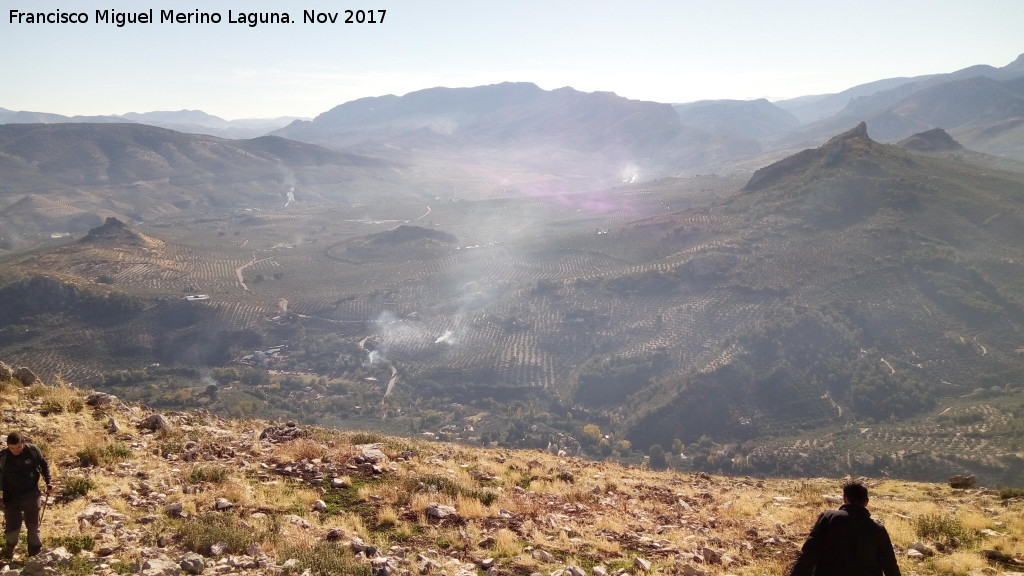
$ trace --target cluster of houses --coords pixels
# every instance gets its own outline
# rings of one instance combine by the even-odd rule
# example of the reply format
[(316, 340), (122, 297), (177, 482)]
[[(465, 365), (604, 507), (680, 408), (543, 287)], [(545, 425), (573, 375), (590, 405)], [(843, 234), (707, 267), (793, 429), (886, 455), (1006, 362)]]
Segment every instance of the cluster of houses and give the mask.
[(241, 364), (266, 368), (270, 368), (286, 357), (284, 352), (288, 347), (285, 345), (279, 345), (262, 350), (258, 350), (249, 355), (243, 356), (239, 361)]

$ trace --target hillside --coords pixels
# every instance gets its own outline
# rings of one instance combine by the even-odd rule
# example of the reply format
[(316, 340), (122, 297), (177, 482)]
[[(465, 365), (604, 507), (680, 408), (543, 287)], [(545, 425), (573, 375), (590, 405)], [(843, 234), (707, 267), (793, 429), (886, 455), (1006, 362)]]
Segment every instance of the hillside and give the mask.
[[(119, 574), (245, 574), (372, 575), (402, 573), (509, 576), (560, 572), (579, 575), (669, 573), (695, 576), (781, 574), (794, 557), (819, 511), (838, 505), (839, 478), (776, 479), (676, 473), (588, 461), (540, 451), (491, 450), (279, 422), (223, 419), (205, 411), (159, 412), (105, 394), (79, 390), (60, 381), (32, 383), (29, 369), (12, 370), (0, 362), (0, 399), (8, 428), (22, 430), (41, 448), (51, 465), (56, 485), (42, 524), (43, 554), (26, 560), (22, 546), (2, 573)], [(955, 573), (1015, 574), (1024, 561), (1020, 491), (865, 478), (870, 490), (872, 514), (888, 526), (902, 571), (925, 576)]]
[(808, 111), (821, 103), (843, 104), (841, 111), (830, 107), (829, 112), (781, 137), (781, 142), (791, 145), (822, 141), (846, 126), (865, 120), (872, 128), (872, 132), (879, 141), (893, 142), (933, 128), (945, 129), (970, 149), (1022, 160), (1018, 127), (1022, 113), (1022, 80), (1024, 76), (1019, 59), (1001, 68), (981, 65), (970, 67), (950, 73), (872, 83), (829, 97), (798, 99), (776, 103), (780, 108), (789, 109), (798, 115), (804, 114), (803, 105), (809, 106)]
[[(225, 413), (440, 434), (457, 418), (451, 405), (482, 414), (473, 431), (456, 433), (467, 442), (542, 447), (553, 441), (571, 453), (634, 459), (658, 446), (685, 446), (672, 465), (685, 469), (811, 474), (882, 473), (928, 481), (969, 470), (988, 483), (1013, 483), (1022, 473), (1015, 416), (1020, 399), (1022, 300), (1021, 176), (963, 151), (924, 154), (874, 141), (862, 124), (824, 144), (757, 171), (746, 183), (712, 176), (671, 179), (594, 193), (253, 213), (144, 230), (160, 245), (74, 243), (5, 259), (3, 293), (11, 305), (0, 333), (0, 353), (155, 406), (202, 406)], [(205, 370), (219, 383), (245, 382), (230, 399), (209, 400), (194, 394)], [(943, 426), (952, 414), (974, 422), (964, 437), (953, 437)], [(104, 315), (88, 314), (81, 302), (103, 302)], [(724, 450), (727, 463), (709, 457)]]
[[(7, 217), (4, 235), (26, 238), (42, 233), (80, 233), (112, 216), (126, 222), (171, 218), (200, 213), (229, 213), (238, 209), (264, 209), (298, 202), (331, 204), (355, 201), (373, 201), (397, 189), (395, 183), (403, 181), (392, 164), (269, 136), (246, 140), (228, 140), (179, 132), (138, 124), (0, 124), (0, 167), (6, 176), (0, 186), (0, 209)], [(359, 191), (360, 183), (374, 182), (373, 193)], [(48, 208), (47, 204), (59, 205), (62, 209)]]

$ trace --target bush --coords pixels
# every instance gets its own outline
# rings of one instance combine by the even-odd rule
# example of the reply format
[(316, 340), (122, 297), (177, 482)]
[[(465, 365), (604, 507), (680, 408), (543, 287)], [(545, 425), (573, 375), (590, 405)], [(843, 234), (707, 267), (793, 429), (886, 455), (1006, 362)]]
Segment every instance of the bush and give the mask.
[(337, 543), (322, 541), (311, 547), (290, 547), (283, 550), (279, 557), (281, 563), (289, 559), (294, 559), (299, 562), (293, 569), (283, 572), (288, 575), (303, 573), (308, 570), (313, 576), (333, 576), (339, 574), (355, 576), (372, 576), (371, 567), (356, 560), (350, 551), (345, 547)]
[(132, 458), (134, 454), (130, 447), (120, 442), (116, 442), (100, 446), (91, 446), (81, 450), (76, 453), (80, 467), (108, 466), (117, 464), (124, 461)]
[(96, 487), (95, 483), (89, 478), (81, 476), (72, 476), (65, 479), (64, 486), (59, 495), (60, 499), (68, 501), (85, 496)]
[(919, 538), (935, 540), (953, 548), (972, 544), (976, 539), (976, 535), (967, 529), (961, 520), (953, 516), (947, 515), (935, 514), (933, 515), (924, 515), (917, 518), (916, 527), (916, 534)]
[(999, 495), (1000, 499), (1005, 501), (1011, 499), (1024, 497), (1024, 489), (1014, 488), (1004, 488), (999, 490)]
[(236, 554), (245, 551), (250, 545), (259, 543), (265, 534), (242, 522), (238, 517), (224, 513), (210, 512), (192, 521), (182, 524), (178, 532), (183, 548), (207, 556), (211, 556), (211, 546), (222, 541), (226, 546), (225, 553)]
[(61, 546), (65, 547), (71, 554), (78, 554), (84, 550), (89, 551), (93, 550), (95, 545), (95, 541), (93, 537), (88, 535), (71, 535), (54, 537), (49, 539), (50, 546), (55, 548)]
[(192, 469), (187, 478), (188, 482), (193, 483), (198, 483), (205, 482), (217, 484), (224, 483), (228, 478), (231, 472), (225, 466), (205, 466)]

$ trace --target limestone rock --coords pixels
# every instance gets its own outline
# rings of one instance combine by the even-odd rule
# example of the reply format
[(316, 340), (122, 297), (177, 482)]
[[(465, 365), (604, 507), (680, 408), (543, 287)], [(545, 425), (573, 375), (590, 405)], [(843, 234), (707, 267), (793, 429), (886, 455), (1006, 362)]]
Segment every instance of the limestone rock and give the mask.
[(182, 570), (191, 575), (201, 575), (205, 568), (205, 562), (202, 556), (196, 553), (190, 552), (185, 555), (180, 562), (180, 566)]
[(429, 503), (425, 511), (427, 518), (442, 520), (450, 518), (458, 518), (457, 510), (451, 506), (444, 505), (437, 503)]
[(38, 377), (30, 368), (22, 366), (18, 368), (14, 371), (14, 378), (20, 381), (25, 386), (30, 386), (37, 383), (42, 383)]
[(140, 429), (149, 430), (155, 432), (163, 430), (170, 430), (172, 426), (169, 420), (161, 414), (152, 414), (141, 422), (138, 426)]
[(973, 475), (955, 475), (950, 477), (948, 482), (950, 487), (957, 489), (966, 489), (973, 488), (976, 483), (976, 477)]

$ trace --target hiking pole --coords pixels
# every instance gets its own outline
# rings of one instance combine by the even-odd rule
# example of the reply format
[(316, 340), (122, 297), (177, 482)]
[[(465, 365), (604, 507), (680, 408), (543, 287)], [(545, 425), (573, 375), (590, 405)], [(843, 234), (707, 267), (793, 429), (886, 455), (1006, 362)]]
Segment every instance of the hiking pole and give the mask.
[(47, 506), (49, 498), (49, 494), (48, 493), (43, 496), (42, 505), (39, 517), (39, 523), (40, 527), (41, 527)]

